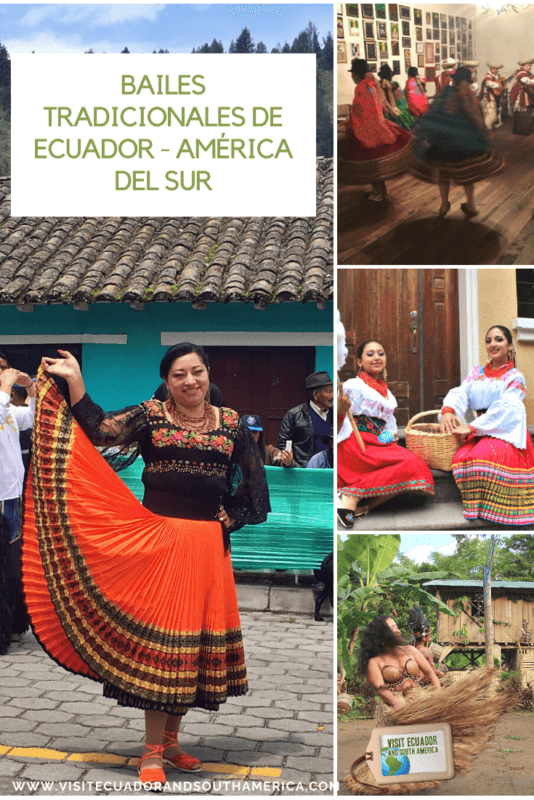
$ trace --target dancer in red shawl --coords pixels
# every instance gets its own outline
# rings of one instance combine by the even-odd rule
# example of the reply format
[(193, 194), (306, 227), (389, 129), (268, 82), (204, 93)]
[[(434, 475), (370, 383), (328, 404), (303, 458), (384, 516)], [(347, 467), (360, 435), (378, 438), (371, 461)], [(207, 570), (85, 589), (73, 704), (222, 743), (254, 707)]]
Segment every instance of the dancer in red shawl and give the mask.
[(405, 171), (412, 160), (412, 144), (413, 138), (410, 133), (384, 118), (383, 106), (379, 84), (365, 60), (354, 58), (351, 63), (351, 74), (356, 87), (351, 108), (348, 134), (339, 142), (340, 162), (340, 178), (342, 182), (352, 185), (372, 184), (373, 190), (368, 199), (378, 202), (382, 201), (387, 193), (385, 180), (395, 177)]
[(531, 73), (531, 69), (534, 58), (530, 58), (517, 62), (520, 68), (515, 77), (515, 81), (510, 93), (510, 99), (514, 113), (513, 133), (520, 135), (528, 135), (532, 133), (532, 110), (534, 103), (534, 78)]
[(424, 115), (428, 108), (428, 100), (426, 94), (426, 89), (423, 82), (419, 77), (417, 67), (410, 67), (408, 71), (408, 80), (406, 84), (404, 92), (410, 112), (417, 119)]

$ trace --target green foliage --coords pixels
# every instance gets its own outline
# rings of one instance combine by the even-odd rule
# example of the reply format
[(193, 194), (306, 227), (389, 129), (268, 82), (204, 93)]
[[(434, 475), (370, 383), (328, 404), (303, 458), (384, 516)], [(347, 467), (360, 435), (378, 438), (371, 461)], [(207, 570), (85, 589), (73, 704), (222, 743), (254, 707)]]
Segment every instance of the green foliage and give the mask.
[(0, 177), (6, 177), (10, 175), (10, 125), (9, 118), (6, 112), (0, 109)]
[(0, 110), (4, 111), (8, 118), (9, 118), (11, 107), (11, 64), (9, 54), (6, 47), (0, 42)]
[(393, 564), (400, 545), (400, 535), (394, 534), (349, 536), (345, 542), (340, 542), (338, 553), (338, 635), (340, 642), (340, 655), (349, 681), (354, 678), (354, 668), (349, 650), (349, 642), (354, 632), (363, 628), (378, 614), (385, 613), (395, 617), (400, 627), (407, 627), (409, 609), (416, 603), (421, 606), (435, 625), (435, 608), (439, 607), (442, 612), (453, 616), (453, 611), (420, 587), (422, 581), (435, 580), (447, 577), (447, 572), (419, 572), (409, 565)]

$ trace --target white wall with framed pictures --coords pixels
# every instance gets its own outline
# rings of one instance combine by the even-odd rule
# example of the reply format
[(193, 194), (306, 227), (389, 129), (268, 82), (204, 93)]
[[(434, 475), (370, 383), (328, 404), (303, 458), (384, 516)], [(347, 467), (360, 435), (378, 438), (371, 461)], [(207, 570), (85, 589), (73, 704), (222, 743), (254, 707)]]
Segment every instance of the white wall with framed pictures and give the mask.
[[(475, 38), (476, 5), (424, 3), (416, 5), (387, 4), (338, 4), (338, 104), (351, 103), (354, 87), (349, 70), (352, 57), (366, 58), (372, 72), (380, 69), (381, 64), (389, 64), (400, 86), (404, 88), (409, 67), (417, 66), (421, 78), (427, 81), (427, 90), (429, 97), (435, 95), (435, 80), (443, 68), (443, 61), (449, 58), (467, 60), (476, 59)], [(359, 56), (353, 56), (355, 43), (359, 45)]]

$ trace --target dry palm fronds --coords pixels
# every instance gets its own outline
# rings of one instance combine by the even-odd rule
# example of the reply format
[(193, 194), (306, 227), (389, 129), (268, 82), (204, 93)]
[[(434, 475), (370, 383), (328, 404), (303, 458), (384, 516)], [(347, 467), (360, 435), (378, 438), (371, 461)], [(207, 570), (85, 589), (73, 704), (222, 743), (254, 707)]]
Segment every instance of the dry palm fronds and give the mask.
[[(463, 775), (472, 768), (476, 757), (493, 737), (493, 728), (503, 713), (517, 706), (521, 702), (520, 694), (515, 690), (497, 691), (494, 680), (498, 670), (490, 668), (480, 668), (466, 674), (465, 678), (445, 687), (440, 691), (433, 688), (425, 689), (399, 709), (377, 714), (376, 720), (379, 727), (386, 725), (393, 726), (448, 722), (451, 728), (454, 756), (455, 776)], [(424, 781), (400, 783), (378, 786), (368, 766), (364, 763), (355, 771), (356, 779), (371, 786), (363, 786), (350, 775), (343, 779), (344, 786), (356, 794), (398, 795), (414, 793), (420, 794), (423, 790), (439, 786), (443, 781)]]

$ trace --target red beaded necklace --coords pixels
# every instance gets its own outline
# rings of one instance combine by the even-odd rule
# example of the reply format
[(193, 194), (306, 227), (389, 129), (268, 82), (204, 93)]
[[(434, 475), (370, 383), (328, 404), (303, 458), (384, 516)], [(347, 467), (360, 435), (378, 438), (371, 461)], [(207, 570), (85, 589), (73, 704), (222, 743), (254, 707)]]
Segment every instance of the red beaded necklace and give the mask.
[(484, 375), (489, 378), (501, 378), (504, 374), (515, 366), (511, 360), (506, 363), (500, 367), (494, 369), (491, 365), (491, 361), (486, 364), (484, 368)]
[(365, 371), (361, 370), (358, 377), (360, 377), (368, 386), (376, 391), (386, 399), (388, 395), (388, 390), (387, 383), (382, 379), (375, 379), (367, 373)]

